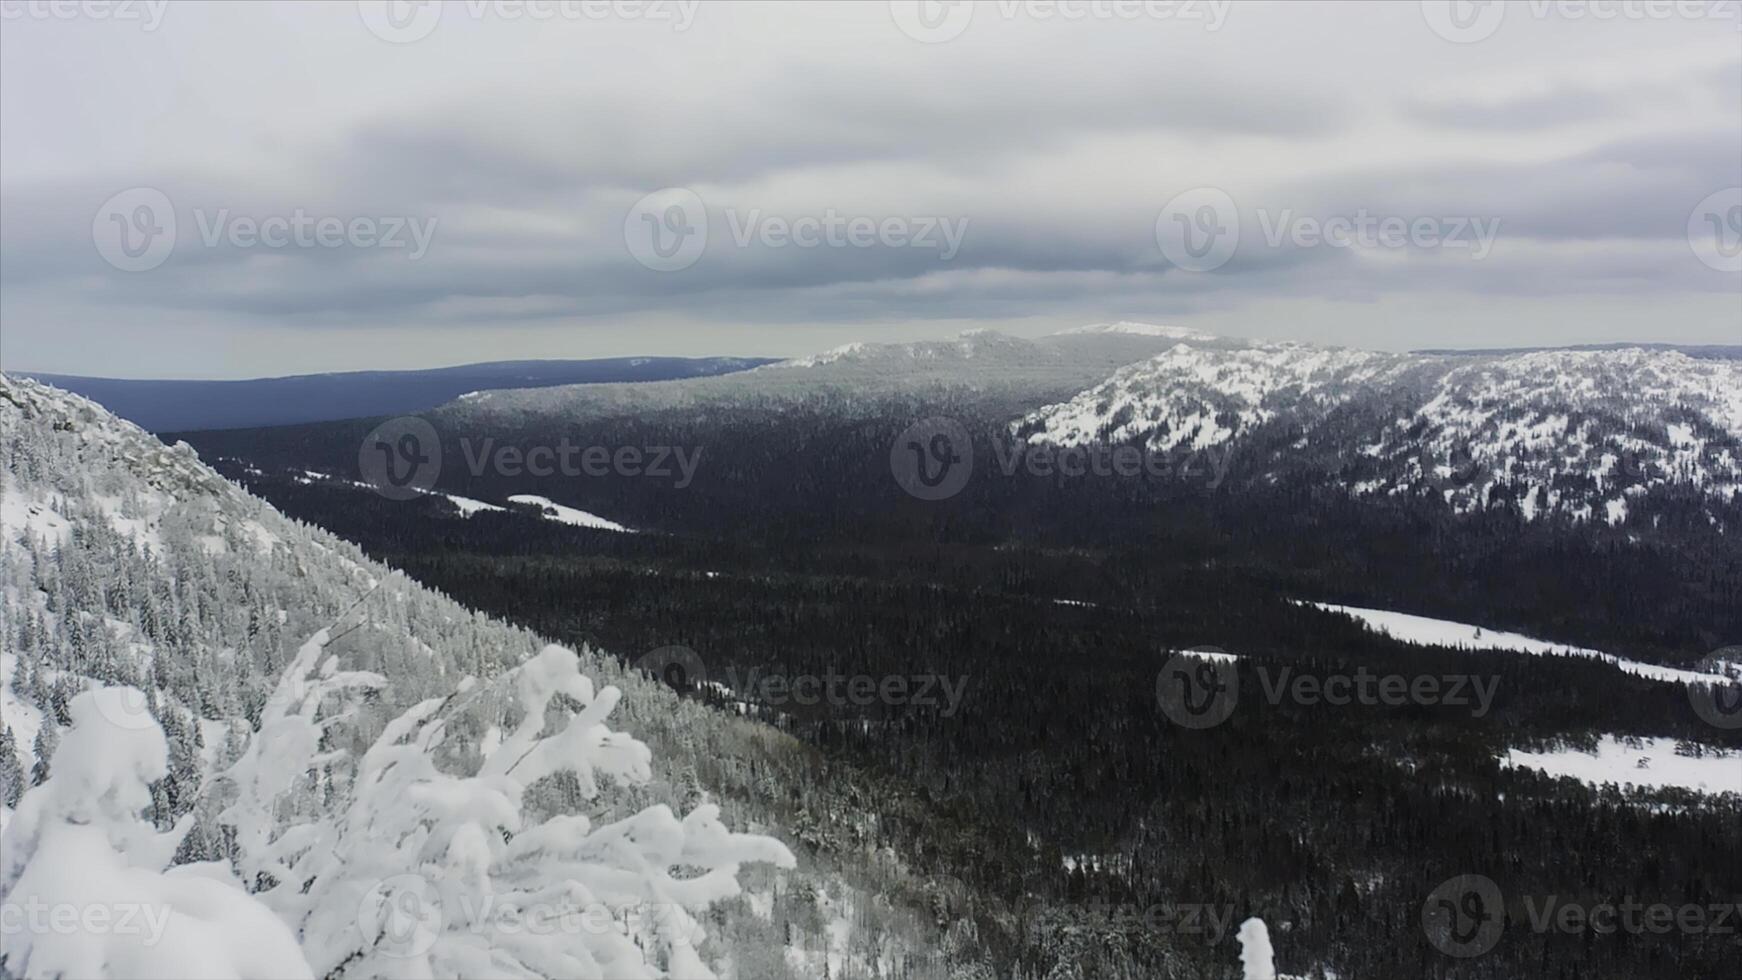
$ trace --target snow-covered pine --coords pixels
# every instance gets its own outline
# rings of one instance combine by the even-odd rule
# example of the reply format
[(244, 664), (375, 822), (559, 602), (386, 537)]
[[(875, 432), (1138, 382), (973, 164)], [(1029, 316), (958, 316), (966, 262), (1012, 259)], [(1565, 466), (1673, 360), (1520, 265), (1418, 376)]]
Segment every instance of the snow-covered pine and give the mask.
[(53, 775), (24, 795), (0, 839), (0, 903), (7, 909), (0, 974), (24, 979), (147, 977), (313, 978), (291, 931), (265, 906), (249, 895), (226, 862), (187, 863), (169, 867), (194, 818), (186, 816), (162, 833), (140, 818), (153, 801), (150, 785), (168, 774), (168, 748), (161, 728), (140, 710), (145, 696), (136, 689), (99, 686), (75, 695), (67, 706), (73, 723), (52, 758)]
[[(597, 978), (714, 977), (700, 953), (706, 935), (694, 914), (738, 893), (737, 866), (754, 860), (794, 868), (794, 855), (773, 838), (729, 833), (719, 821), (717, 806), (702, 805), (681, 821), (662, 804), (599, 828), (580, 813), (529, 819), (523, 810), (528, 785), (563, 772), (574, 776), (583, 799), (598, 800), (602, 782), (644, 783), (651, 779), (651, 752), (641, 743), (604, 725), (622, 695), (614, 686), (595, 692), (573, 652), (552, 645), (490, 686), (512, 686), (521, 719), (506, 739), (488, 732), (483, 744), (445, 752), (449, 725), (482, 702), (485, 690), (468, 677), (449, 696), (424, 700), (388, 723), (354, 766), (343, 754), (325, 750), (331, 729), (355, 715), (347, 695), (382, 688), (385, 677), (337, 669), (336, 657), (324, 656), (332, 634), (323, 630), (305, 643), (281, 680), (247, 752), (220, 777), (237, 795), (219, 819), (236, 830), (238, 864), (247, 878), (273, 883), (260, 896), (299, 932), (312, 965), (325, 976), (504, 976)], [(333, 787), (317, 806), (298, 783)], [(575, 714), (552, 707), (559, 695), (580, 708)], [(300, 811), (288, 826), (277, 817), (287, 805)], [(543, 734), (553, 712), (561, 719), (555, 733)], [(675, 877), (678, 866), (697, 873)]]

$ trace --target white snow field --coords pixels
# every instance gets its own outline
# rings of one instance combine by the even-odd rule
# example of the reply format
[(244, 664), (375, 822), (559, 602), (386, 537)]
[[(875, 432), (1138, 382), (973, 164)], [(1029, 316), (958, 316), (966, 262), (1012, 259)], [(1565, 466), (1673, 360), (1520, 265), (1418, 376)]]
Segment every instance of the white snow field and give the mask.
[(636, 533), (633, 529), (586, 511), (558, 504), (543, 496), (527, 494), (511, 495), (508, 499), (511, 503), (536, 505), (548, 519), (575, 526), (626, 533)]
[(1330, 612), (1346, 614), (1362, 622), (1368, 629), (1408, 644), (1442, 646), (1467, 649), (1513, 651), (1535, 655), (1570, 656), (1598, 660), (1631, 674), (1665, 682), (1710, 684), (1717, 681), (1716, 675), (1629, 660), (1596, 650), (1543, 640), (1516, 633), (1488, 629), (1476, 625), (1391, 611), (1308, 601), (1303, 603)]
[(1674, 738), (1646, 738), (1624, 739), (1606, 734), (1594, 754), (1568, 749), (1549, 752), (1531, 752), (1512, 748), (1501, 763), (1508, 768), (1529, 768), (1552, 776), (1573, 778), (1596, 786), (1611, 784), (1649, 789), (1679, 787), (1706, 794), (1742, 793), (1742, 754), (1704, 747), (1701, 758), (1678, 755)]

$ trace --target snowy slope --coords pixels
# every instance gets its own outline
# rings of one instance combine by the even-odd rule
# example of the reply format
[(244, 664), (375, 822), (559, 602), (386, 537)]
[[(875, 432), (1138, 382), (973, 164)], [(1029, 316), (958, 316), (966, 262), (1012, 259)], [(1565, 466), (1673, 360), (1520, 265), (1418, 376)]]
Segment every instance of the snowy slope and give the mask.
[(1742, 487), (1742, 362), (1695, 359), (1679, 352), (1625, 349), (1612, 351), (1550, 351), (1487, 359), (1456, 367), (1441, 376), (1418, 408), (1371, 436), (1360, 452), (1380, 462), (1391, 462), (1370, 485), (1372, 492), (1398, 492), (1423, 475), (1409, 463), (1425, 458), (1438, 468), (1428, 475), (1447, 480), (1446, 497), (1463, 510), (1481, 506), (1491, 485), (1502, 480), (1521, 487), (1520, 508), (1528, 515), (1564, 507), (1581, 516), (1620, 522), (1632, 497), (1669, 482), (1689, 483), (1713, 495), (1729, 497)]
[(1182, 343), (1151, 359), (1122, 368), (1107, 380), (1066, 402), (1037, 409), (1013, 426), (1014, 433), (1032, 442), (1071, 446), (1094, 442), (1141, 442), (1156, 450), (1214, 447), (1281, 416), (1308, 424), (1369, 387), (1396, 383), (1407, 369), (1420, 364), (1420, 358), (1297, 344), (1268, 344), (1231, 348)]
[[(16, 745), (0, 764), (0, 790), (9, 806), (32, 781), (31, 770), (75, 733), (50, 721), (95, 685), (143, 690), (143, 698), (103, 698), (103, 722), (163, 731), (167, 772), (151, 777), (144, 816), (164, 828), (179, 818), (190, 822), (179, 860), (233, 859), (220, 818), (233, 819), (235, 781), (212, 775), (242, 761), (265, 733), (257, 728), (319, 684), (366, 683), (373, 693), (322, 726), (318, 743), (289, 740), (330, 768), (361, 758), (395, 714), (468, 694), (442, 726), (426, 728), (412, 754), (479, 777), (467, 780), (425, 771), (423, 806), (464, 810), (468, 819), (500, 820), (507, 783), (487, 771), (491, 754), (522, 736), (518, 703), (491, 680), (512, 678), (524, 698), (526, 664), (578, 661), (529, 633), (472, 612), (375, 561), (324, 531), (290, 520), (213, 472), (185, 445), (171, 447), (77, 395), (0, 375), (0, 719)], [(715, 789), (695, 776), (724, 780), (724, 822), (753, 831), (791, 803), (773, 781), (803, 754), (778, 732), (707, 709), (608, 657), (582, 650), (578, 667), (608, 689), (571, 673), (563, 689), (581, 706), (617, 707), (610, 726), (583, 724), (554, 762), (602, 752), (597, 799), (558, 794), (543, 800), (556, 813), (585, 802), (670, 835), (672, 814), (687, 814), (684, 832), (726, 842), (708, 804)], [(835, 927), (753, 915), (735, 899), (708, 915), (707, 944), (670, 962), (686, 971), (693, 952), (727, 973), (732, 962), (779, 963), (783, 948), (836, 943)], [(354, 943), (361, 890), (312, 908), (295, 888), (278, 892), (298, 915), (286, 921)], [(781, 871), (789, 888), (813, 888), (864, 902), (868, 873)], [(924, 953), (924, 942), (881, 931), (894, 915), (876, 927), (859, 921), (852, 946), (899, 957)], [(585, 827), (559, 815), (518, 848), (523, 851), (580, 840)], [(280, 834), (321, 817), (322, 809), (266, 807), (258, 819)], [(645, 785), (619, 787), (604, 775), (644, 767), (631, 735), (655, 750)], [(300, 762), (281, 774), (259, 767), (279, 756), (269, 753), (250, 764), (261, 780), (288, 788), (308, 769)], [(686, 894), (736, 895), (728, 870)], [(321, 661), (306, 680), (286, 687), (287, 667)], [(449, 855), (475, 873), (483, 866), (475, 849)], [(360, 846), (354, 854), (395, 860), (391, 849)], [(500, 851), (498, 830), (472, 842)], [(796, 980), (802, 975), (775, 969), (760, 976)], [(339, 946), (309, 950), (313, 962)], [(585, 973), (576, 960), (558, 974)], [(350, 783), (331, 776), (336, 792)]]
[(1551, 513), (1614, 524), (1625, 522), (1638, 496), (1667, 488), (1688, 488), (1714, 502), (1733, 503), (1742, 491), (1742, 361), (1695, 358), (1670, 350), (1540, 351), (1509, 355), (1461, 356), (1383, 353), (1291, 343), (1240, 342), (1181, 336), (1175, 347), (1126, 367), (1068, 399), (1036, 408), (1011, 424), (1013, 435), (1034, 443), (1073, 445), (1101, 441), (1141, 443), (1154, 449), (1205, 448), (1235, 441), (1257, 450), (1245, 466), (1263, 479), (1298, 471), (1341, 486), (1353, 494), (1433, 494), (1460, 512), (1506, 505), (1531, 520)]

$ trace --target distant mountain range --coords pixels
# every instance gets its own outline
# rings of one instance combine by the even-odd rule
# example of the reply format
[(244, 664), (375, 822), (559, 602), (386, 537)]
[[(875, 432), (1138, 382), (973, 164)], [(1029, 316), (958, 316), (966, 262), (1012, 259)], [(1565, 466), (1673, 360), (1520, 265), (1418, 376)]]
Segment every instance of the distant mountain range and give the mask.
[(1420, 349), (1412, 352), (1417, 354), (1482, 356), (1523, 354), (1550, 351), (1598, 352), (1631, 349), (1679, 352), (1698, 359), (1742, 359), (1742, 345), (1689, 345), (1683, 344), (1615, 342), (1614, 343), (1559, 346), (1463, 349), (1452, 348)]
[(747, 370), (768, 363), (773, 359), (749, 357), (627, 357), (577, 360), (535, 360), (490, 362), (423, 370), (344, 372), (242, 380), (130, 380), (29, 372), (13, 372), (92, 399), (115, 414), (153, 432), (250, 428), (420, 412), (474, 391), (617, 382), (646, 382), (711, 376)]
[(952, 340), (851, 345), (725, 377), (634, 386), (609, 385), (487, 392), (441, 407), (431, 418), (458, 431), (549, 431), (578, 420), (704, 411), (724, 416), (801, 404), (847, 419), (870, 418), (905, 405), (933, 405), (1005, 421), (1008, 437), (1031, 445), (1138, 444), (1160, 452), (1238, 448), (1243, 470), (1262, 483), (1296, 479), (1343, 487), (1354, 496), (1433, 495), (1459, 513), (1509, 507), (1528, 520), (1549, 514), (1620, 525), (1646, 494), (1687, 493), (1726, 509), (1742, 496), (1742, 361), (1659, 345), (1493, 352), (1397, 353), (1219, 337), (1176, 327), (1114, 322), (1029, 340), (976, 330)]

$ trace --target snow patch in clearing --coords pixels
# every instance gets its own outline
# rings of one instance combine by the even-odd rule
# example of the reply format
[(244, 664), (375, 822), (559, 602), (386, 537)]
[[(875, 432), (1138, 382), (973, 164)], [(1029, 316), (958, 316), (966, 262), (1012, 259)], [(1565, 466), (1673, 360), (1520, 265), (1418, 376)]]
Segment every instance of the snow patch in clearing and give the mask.
[(519, 494), (510, 496), (508, 500), (513, 503), (536, 505), (547, 519), (575, 526), (625, 533), (635, 533), (632, 529), (594, 514), (555, 503), (548, 498), (536, 495)]
[(1716, 676), (1693, 671), (1628, 660), (1597, 650), (1543, 640), (1516, 633), (1487, 629), (1476, 625), (1391, 611), (1316, 602), (1304, 602), (1325, 611), (1348, 615), (1360, 621), (1370, 630), (1407, 644), (1470, 649), (1511, 651), (1536, 655), (1582, 657), (1607, 663), (1625, 672), (1655, 680), (1686, 684), (1709, 684), (1717, 682)]
[(1621, 738), (1606, 734), (1593, 754), (1570, 749), (1545, 752), (1510, 750), (1501, 765), (1508, 768), (1529, 768), (1551, 776), (1573, 778), (1595, 786), (1614, 784), (1649, 789), (1678, 787), (1705, 794), (1742, 793), (1742, 755), (1707, 746), (1702, 747), (1703, 755), (1697, 758), (1676, 754), (1677, 740), (1668, 738)]
[(470, 498), (452, 494), (441, 494), (448, 500), (456, 506), (463, 517), (470, 517), (482, 511), (491, 511), (502, 512), (506, 510), (504, 507)]

